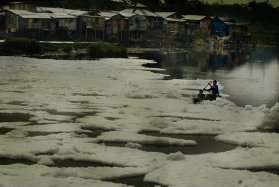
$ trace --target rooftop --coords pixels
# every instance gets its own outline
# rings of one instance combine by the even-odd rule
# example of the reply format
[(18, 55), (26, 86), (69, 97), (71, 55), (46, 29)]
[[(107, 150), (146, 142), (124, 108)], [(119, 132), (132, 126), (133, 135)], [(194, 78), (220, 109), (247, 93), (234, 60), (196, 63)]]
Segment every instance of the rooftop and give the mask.
[(24, 2), (20, 2), (12, 1), (14, 2), (9, 2), (9, 4), (24, 4)]
[(136, 14), (145, 16), (150, 17), (160, 17), (160, 16), (146, 9), (138, 9), (129, 8), (125, 9), (121, 11), (120, 10), (120, 14), (127, 14), (125, 15), (131, 14), (129, 15), (134, 14), (134, 15)]
[(36, 19), (49, 19), (53, 18), (62, 19), (72, 19), (76, 17), (76, 16), (71, 15), (66, 13), (59, 12), (59, 13), (40, 12), (32, 12), (25, 10), (8, 10), (8, 11), (13, 13), (23, 18)]
[(100, 11), (102, 12), (98, 13), (98, 15), (104, 17), (105, 19), (109, 19), (114, 16), (118, 14), (118, 12), (112, 11)]
[(24, 10), (8, 10), (8, 11), (13, 13), (14, 14), (19, 16), (23, 18), (41, 19), (49, 19), (52, 17), (49, 14), (45, 13), (36, 13)]
[(118, 3), (125, 3), (125, 1), (121, 0), (111, 0), (111, 2)]
[(166, 18), (164, 19), (170, 22), (181, 22), (182, 23), (187, 21), (183, 19), (182, 19), (168, 18)]
[(68, 14), (72, 16), (78, 16), (83, 15), (89, 13), (86, 11), (71, 9), (58, 8), (46, 7), (37, 7), (37, 12), (45, 12), (57, 14)]
[(165, 18), (169, 18), (168, 17), (173, 15), (177, 13), (175, 12), (157, 12), (155, 13), (161, 17)]
[(49, 14), (52, 18), (63, 19), (71, 19), (76, 18), (76, 16), (65, 13), (49, 13)]
[(184, 17), (182, 18), (188, 21), (200, 21), (208, 16), (200, 15), (181, 15)]
[(119, 14), (127, 18), (131, 17), (137, 14), (134, 13), (126, 12), (120, 12)]
[(135, 3), (137, 4), (131, 4), (130, 7), (135, 8), (146, 8), (146, 6), (145, 5), (140, 3)]

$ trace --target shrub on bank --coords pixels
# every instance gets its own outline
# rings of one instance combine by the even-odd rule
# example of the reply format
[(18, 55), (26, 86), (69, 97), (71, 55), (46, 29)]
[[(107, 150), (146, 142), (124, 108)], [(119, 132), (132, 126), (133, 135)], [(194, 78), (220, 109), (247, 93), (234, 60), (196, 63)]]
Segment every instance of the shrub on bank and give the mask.
[(29, 55), (38, 54), (42, 52), (40, 45), (36, 40), (23, 38), (9, 38), (8, 40), (7, 38), (3, 44), (2, 50), (5, 54), (16, 55)]
[(66, 54), (70, 54), (72, 52), (73, 48), (72, 46), (68, 46), (63, 48), (63, 52), (68, 53)]
[(108, 57), (119, 58), (123, 58), (127, 57), (127, 49), (124, 47), (107, 43), (96, 43), (91, 45), (90, 45), (88, 49), (88, 56), (91, 58), (103, 58)]

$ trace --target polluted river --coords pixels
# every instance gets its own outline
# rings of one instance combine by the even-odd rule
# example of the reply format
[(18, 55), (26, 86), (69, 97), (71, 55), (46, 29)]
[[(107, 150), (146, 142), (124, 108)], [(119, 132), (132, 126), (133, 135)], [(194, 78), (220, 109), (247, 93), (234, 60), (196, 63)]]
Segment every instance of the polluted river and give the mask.
[[(87, 60), (60, 60), (19, 57), (0, 57), (0, 186), (36, 187), (41, 186), (75, 186), (117, 187), (134, 186), (138, 187), (173, 186), (207, 186), (211, 187), (226, 186), (279, 186), (279, 161), (278, 136), (279, 106), (278, 102), (279, 89), (278, 84), (279, 66), (277, 53), (270, 49), (258, 49), (248, 54), (211, 54), (203, 55), (199, 52), (185, 55), (170, 54), (162, 56), (156, 61), (136, 58)], [(192, 96), (212, 79), (217, 79), (223, 96), (215, 101), (204, 101), (199, 104), (192, 104)]]

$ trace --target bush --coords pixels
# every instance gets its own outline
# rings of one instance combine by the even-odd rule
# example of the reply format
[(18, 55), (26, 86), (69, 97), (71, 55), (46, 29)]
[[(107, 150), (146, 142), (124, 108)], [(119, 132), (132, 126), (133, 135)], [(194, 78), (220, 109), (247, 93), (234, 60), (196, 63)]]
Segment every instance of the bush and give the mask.
[(16, 55), (22, 55), (24, 54), (29, 55), (38, 54), (42, 52), (41, 48), (39, 44), (36, 40), (21, 38), (8, 38), (3, 44), (3, 51), (5, 54)]
[(72, 52), (73, 51), (73, 47), (69, 46), (63, 48), (63, 52), (68, 53), (68, 54)]
[(127, 49), (124, 47), (107, 43), (97, 43), (89, 46), (88, 50), (88, 54), (90, 58), (99, 58), (112, 57), (116, 58), (127, 57)]

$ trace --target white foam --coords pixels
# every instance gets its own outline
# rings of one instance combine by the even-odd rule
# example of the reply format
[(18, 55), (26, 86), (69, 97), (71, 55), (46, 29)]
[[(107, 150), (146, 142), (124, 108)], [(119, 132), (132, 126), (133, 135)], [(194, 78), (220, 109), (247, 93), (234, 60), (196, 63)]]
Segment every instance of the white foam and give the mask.
[(97, 140), (103, 142), (129, 142), (145, 144), (162, 145), (184, 146), (188, 146), (190, 145), (192, 146), (197, 144), (195, 141), (191, 140), (187, 140), (171, 138), (157, 137), (148, 136), (146, 135), (136, 134), (132, 132), (126, 132), (115, 131), (111, 132), (103, 133), (101, 136), (97, 137)]
[(263, 129), (268, 129), (270, 130), (275, 129), (279, 129), (279, 103), (277, 103), (270, 109), (270, 113), (268, 114), (267, 115), (264, 119), (262, 125), (258, 128)]
[(233, 133), (223, 134), (216, 137), (217, 140), (224, 141), (224, 142), (238, 145), (242, 146), (259, 147), (278, 147), (279, 138), (279, 134), (277, 133), (270, 133), (252, 132), (237, 132)]
[(180, 152), (175, 152), (177, 153), (172, 153), (168, 155), (167, 159), (170, 160), (176, 161), (180, 160), (184, 160), (185, 159), (185, 155), (184, 154)]
[[(5, 186), (44, 186), (56, 185), (61, 186), (122, 186), (118, 184), (105, 183), (98, 180), (88, 180), (84, 179), (104, 179), (112, 177), (121, 177), (149, 173), (145, 179), (155, 182), (177, 186), (207, 186), (211, 187), (236, 186), (278, 186), (278, 177), (264, 172), (256, 173), (235, 170), (249, 168), (278, 168), (279, 159), (277, 145), (277, 135), (256, 133), (243, 133), (260, 129), (278, 129), (278, 104), (270, 109), (265, 106), (255, 107), (251, 106), (239, 107), (225, 98), (219, 98), (215, 101), (205, 101), (197, 105), (193, 104), (190, 96), (206, 84), (209, 80), (161, 80), (165, 75), (152, 73), (140, 65), (147, 63), (154, 63), (153, 61), (137, 59), (110, 59), (75, 61), (25, 58), (21, 57), (0, 57), (0, 81), (7, 84), (1, 85), (0, 98), (6, 103), (0, 103), (3, 112), (13, 113), (18, 112), (34, 115), (32, 119), (32, 126), (20, 123), (5, 123), (0, 126), (16, 129), (4, 135), (0, 135), (0, 158), (20, 158), (38, 163), (42, 165), (51, 165), (55, 167), (55, 160), (70, 160), (101, 163), (105, 165), (121, 166), (128, 169), (114, 167), (110, 173), (109, 168), (57, 168), (51, 169), (44, 166), (24, 166), (26, 169), (11, 166), (9, 172), (1, 166), (0, 171), (0, 185)], [(170, 138), (160, 138), (138, 134), (144, 130), (168, 133), (189, 134), (219, 134), (218, 139), (241, 145), (257, 146), (254, 148), (241, 148), (223, 153), (217, 153), (197, 155), (185, 155), (181, 153), (165, 154), (138, 150), (142, 144), (181, 145), (195, 145), (195, 141)], [(90, 138), (86, 136), (78, 136), (75, 132), (82, 133), (84, 129), (99, 133), (103, 131), (118, 131), (104, 133), (96, 138)], [(97, 142), (113, 141), (123, 142), (127, 147), (119, 147), (107, 146)], [(25, 106), (6, 104), (13, 101), (23, 101)], [(28, 135), (32, 132), (39, 135), (34, 137)], [(35, 176), (36, 172), (43, 175)]]
[(264, 173), (253, 173), (248, 171), (232, 170), (227, 170), (218, 168), (208, 167), (205, 165), (197, 163), (193, 163), (181, 161), (176, 161), (169, 164), (148, 174), (144, 179), (145, 181), (158, 183), (165, 186), (173, 186), (177, 187), (194, 186), (220, 187), (232, 187), (236, 186), (257, 187), (276, 187), (279, 182), (278, 176), (270, 174)]

